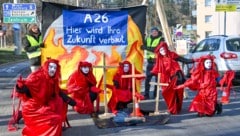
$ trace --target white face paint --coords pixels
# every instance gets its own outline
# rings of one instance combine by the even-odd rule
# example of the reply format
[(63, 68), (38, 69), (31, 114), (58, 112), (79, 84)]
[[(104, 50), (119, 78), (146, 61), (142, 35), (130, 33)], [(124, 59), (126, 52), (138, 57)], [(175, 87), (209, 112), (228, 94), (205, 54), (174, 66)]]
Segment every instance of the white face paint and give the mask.
[(85, 74), (88, 74), (90, 70), (89, 67), (81, 67), (81, 71)]
[(53, 63), (49, 63), (48, 69), (48, 73), (50, 77), (53, 77), (55, 74), (57, 70), (57, 64)]
[(129, 72), (130, 68), (129, 64), (124, 64), (123, 69), (123, 70), (125, 73)]
[(163, 56), (167, 55), (166, 54), (166, 51), (164, 47), (162, 47), (159, 49), (159, 53)]
[(204, 67), (207, 69), (211, 69), (212, 65), (212, 61), (209, 59), (208, 59), (204, 61)]

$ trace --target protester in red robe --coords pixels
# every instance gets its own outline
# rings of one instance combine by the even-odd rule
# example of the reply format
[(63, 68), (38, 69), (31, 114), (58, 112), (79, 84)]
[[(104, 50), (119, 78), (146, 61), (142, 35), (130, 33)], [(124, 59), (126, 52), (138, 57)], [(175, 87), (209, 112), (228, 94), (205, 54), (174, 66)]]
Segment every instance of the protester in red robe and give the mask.
[(96, 87), (97, 82), (95, 76), (93, 75), (93, 71), (92, 64), (88, 62), (82, 61), (81, 61), (78, 66), (78, 68), (69, 78), (67, 85), (68, 95), (69, 93), (72, 97), (77, 103), (77, 104), (74, 108), (74, 110), (81, 114), (90, 114), (94, 113), (94, 107), (93, 103), (96, 99), (98, 95), (102, 90), (101, 90), (97, 88)]
[(173, 88), (177, 85), (184, 83), (185, 80), (179, 64), (178, 61), (185, 63), (192, 63), (195, 61), (191, 59), (186, 59), (180, 56), (174, 52), (171, 52), (168, 48), (168, 46), (166, 42), (162, 42), (156, 47), (155, 52), (157, 58), (156, 62), (151, 72), (154, 74), (158, 75), (159, 72), (161, 74), (160, 78), (160, 82), (163, 83), (169, 83), (169, 86), (162, 86), (162, 95), (166, 103), (168, 110), (171, 114), (178, 114), (181, 112), (183, 100), (183, 89), (179, 89), (177, 90)]
[[(132, 101), (132, 79), (131, 77), (127, 78), (122, 78), (122, 75), (128, 75), (132, 74), (132, 64), (128, 61), (123, 61), (118, 68), (117, 72), (116, 73), (113, 78), (114, 87), (112, 89), (112, 96), (108, 104), (108, 106), (112, 113), (116, 114), (118, 111), (119, 110), (126, 108), (127, 108), (127, 104), (131, 103)], [(137, 98), (138, 99), (142, 99), (145, 97), (136, 91), (135, 93)], [(141, 78), (137, 78), (138, 80), (143, 79), (143, 77)], [(135, 73), (139, 74), (140, 73), (136, 71)]]
[[(217, 111), (217, 114), (221, 114), (222, 110), (222, 105), (221, 103), (217, 101), (218, 95), (217, 88), (216, 90), (217, 84), (217, 83), (224, 84), (222, 80), (226, 80), (220, 78), (218, 72), (216, 69), (216, 66), (214, 62), (215, 56), (211, 55), (207, 55), (205, 56), (200, 57), (199, 62), (197, 67), (192, 71), (191, 78), (187, 80), (184, 84), (180, 85), (177, 87), (178, 89), (186, 87), (191, 88), (189, 89), (198, 91), (198, 93), (193, 100), (189, 108), (190, 113), (191, 112), (198, 112), (198, 116), (202, 117), (203, 116), (213, 116)], [(227, 74), (234, 74), (234, 72), (232, 71), (228, 71)]]
[(67, 102), (73, 106), (76, 104), (73, 100), (69, 98), (66, 94), (62, 92), (59, 86), (60, 84), (60, 66), (57, 60), (50, 59), (45, 62), (43, 66), (35, 72), (31, 73), (24, 81), (21, 77), (17, 81), (16, 90), (18, 93), (19, 97), (22, 101), (22, 113), (25, 125), (21, 135), (28, 136), (38, 136), (42, 135), (47, 136), (62, 136), (62, 124), (64, 120), (65, 122), (66, 112), (64, 108), (63, 110), (64, 105), (63, 101)]

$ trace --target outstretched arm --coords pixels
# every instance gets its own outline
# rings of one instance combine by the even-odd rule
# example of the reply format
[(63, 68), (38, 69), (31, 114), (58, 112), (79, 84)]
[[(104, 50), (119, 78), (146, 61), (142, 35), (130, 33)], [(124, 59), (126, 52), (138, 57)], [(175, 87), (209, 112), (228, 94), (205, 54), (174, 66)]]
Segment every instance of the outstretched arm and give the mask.
[(21, 94), (26, 94), (27, 97), (31, 98), (31, 94), (29, 89), (25, 84), (25, 80), (23, 80), (21, 76), (20, 76), (18, 80), (17, 79), (16, 87), (16, 91)]
[(192, 90), (196, 90), (198, 88), (197, 83), (194, 83), (196, 82), (191, 79), (189, 79), (184, 83), (182, 84), (177, 86), (175, 89), (182, 89), (186, 87), (190, 88)]
[(194, 59), (189, 59), (179, 56), (176, 60), (186, 64), (193, 63), (195, 62)]
[(30, 91), (26, 85), (24, 85), (20, 88), (17, 84), (16, 86), (16, 90), (17, 92), (22, 94), (26, 94), (27, 97), (31, 98), (31, 94)]
[(76, 101), (70, 97), (62, 91), (60, 91), (59, 94), (61, 98), (62, 98), (64, 102), (72, 106), (75, 106), (76, 105)]

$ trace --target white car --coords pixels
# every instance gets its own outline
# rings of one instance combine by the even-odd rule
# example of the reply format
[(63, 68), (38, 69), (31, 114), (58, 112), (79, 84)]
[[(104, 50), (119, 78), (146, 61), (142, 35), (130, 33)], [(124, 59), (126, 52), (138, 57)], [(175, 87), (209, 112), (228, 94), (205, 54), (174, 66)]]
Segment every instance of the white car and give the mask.
[[(220, 75), (222, 76), (225, 72), (229, 70), (233, 70), (237, 73), (235, 73), (234, 83), (236, 80), (236, 82), (240, 81), (240, 36), (231, 36), (221, 35), (218, 35), (214, 36), (210, 36), (201, 41), (193, 48), (190, 51), (186, 56), (183, 57), (188, 58), (198, 58), (204, 55), (211, 54), (215, 56), (216, 57), (215, 62)], [(191, 64), (184, 64), (183, 67), (184, 74), (188, 77), (190, 76), (190, 72), (189, 74), (190, 69), (195, 65)]]

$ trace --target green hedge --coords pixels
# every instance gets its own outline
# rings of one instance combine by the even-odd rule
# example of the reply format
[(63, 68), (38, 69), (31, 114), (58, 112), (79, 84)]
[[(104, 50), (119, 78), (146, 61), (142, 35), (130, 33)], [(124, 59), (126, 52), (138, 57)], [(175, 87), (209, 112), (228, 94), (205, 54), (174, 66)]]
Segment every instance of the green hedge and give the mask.
[(0, 65), (3, 64), (7, 63), (14, 62), (22, 60), (27, 60), (27, 56), (25, 52), (23, 50), (22, 53), (19, 55), (15, 55), (15, 53), (14, 48), (0, 48)]

